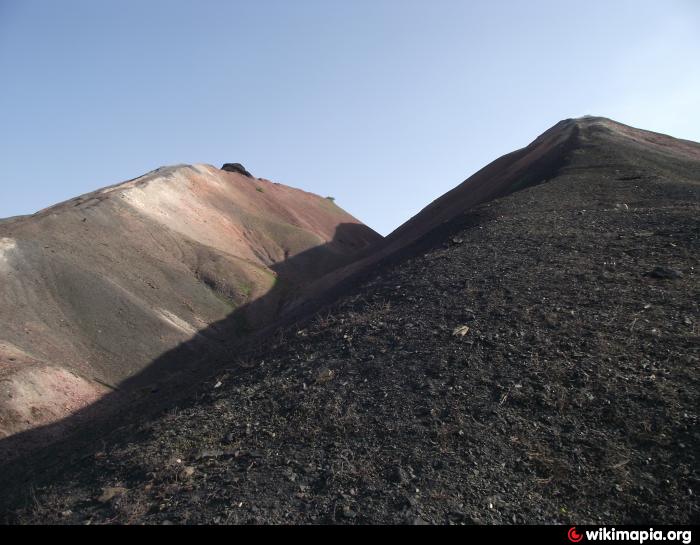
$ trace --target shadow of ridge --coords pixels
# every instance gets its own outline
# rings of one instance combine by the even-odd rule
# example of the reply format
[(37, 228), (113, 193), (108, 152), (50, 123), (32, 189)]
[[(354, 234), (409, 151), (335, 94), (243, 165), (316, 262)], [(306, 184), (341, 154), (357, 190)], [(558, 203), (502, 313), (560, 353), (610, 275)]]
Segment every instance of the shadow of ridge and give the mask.
[(249, 368), (244, 362), (236, 361), (236, 351), (262, 341), (276, 328), (291, 321), (285, 320), (283, 308), (285, 301), (297, 294), (300, 286), (353, 261), (356, 254), (381, 239), (374, 231), (362, 224), (344, 223), (338, 225), (332, 241), (309, 249), (270, 266), (277, 276), (276, 282), (266, 294), (236, 309), (225, 318), (204, 328), (188, 340), (165, 352), (135, 375), (121, 382), (117, 388), (95, 402), (56, 422), (20, 432), (0, 440), (0, 512), (11, 509), (23, 501), (23, 493), (30, 485), (51, 479), (57, 469), (86, 459), (98, 450), (98, 439), (105, 439), (118, 428), (135, 428), (147, 418), (172, 406), (198, 389), (202, 381), (221, 371), (242, 372)]

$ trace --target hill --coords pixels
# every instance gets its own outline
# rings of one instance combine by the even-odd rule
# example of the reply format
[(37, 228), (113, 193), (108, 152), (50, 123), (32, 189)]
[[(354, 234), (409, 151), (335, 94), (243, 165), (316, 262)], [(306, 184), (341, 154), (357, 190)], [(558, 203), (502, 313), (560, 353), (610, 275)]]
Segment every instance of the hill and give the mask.
[(698, 351), (700, 146), (594, 117), (561, 122), (529, 147), (498, 160), (390, 235), (386, 245), (333, 275), (339, 282), (328, 305), (231, 356), (230, 364), (196, 387), (196, 392), (154, 418), (133, 416), (91, 449), (48, 450), (40, 462), (32, 458), (5, 467), (5, 520), (16, 522), (97, 523), (483, 523), (672, 524), (698, 522)]
[[(116, 390), (132, 392), (142, 389), (148, 397), (154, 380), (202, 367), (222, 343), (243, 339), (275, 318), (279, 304), (300, 286), (351, 260), (357, 251), (382, 238), (327, 199), (239, 172), (220, 170), (208, 165), (184, 165), (162, 168), (141, 177), (67, 201), (30, 216), (8, 219), (0, 224), (0, 324), (0, 437), (61, 421)], [(195, 352), (173, 358), (154, 370), (153, 361), (195, 336), (200, 341)], [(56, 425), (44, 439), (63, 436), (66, 430)], [(13, 447), (6, 454), (18, 454)]]

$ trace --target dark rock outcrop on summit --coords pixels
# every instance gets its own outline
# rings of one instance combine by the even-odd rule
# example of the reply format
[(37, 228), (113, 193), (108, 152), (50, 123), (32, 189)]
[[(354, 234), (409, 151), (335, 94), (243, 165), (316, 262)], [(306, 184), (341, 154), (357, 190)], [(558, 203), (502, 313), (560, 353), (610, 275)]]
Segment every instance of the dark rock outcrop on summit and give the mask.
[(221, 170), (241, 174), (248, 177), (253, 178), (253, 175), (240, 163), (225, 163), (221, 168)]

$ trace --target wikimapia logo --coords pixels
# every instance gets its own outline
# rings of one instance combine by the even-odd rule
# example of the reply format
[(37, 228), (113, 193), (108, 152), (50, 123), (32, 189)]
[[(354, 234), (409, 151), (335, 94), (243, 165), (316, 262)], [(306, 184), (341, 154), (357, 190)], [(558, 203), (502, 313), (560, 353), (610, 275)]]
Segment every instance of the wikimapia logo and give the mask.
[(605, 527), (601, 527), (595, 530), (587, 530), (579, 532), (574, 525), (568, 530), (567, 535), (568, 540), (573, 543), (580, 543), (584, 538), (588, 541), (627, 541), (642, 544), (648, 541), (679, 541), (685, 545), (692, 543), (692, 530), (654, 530), (652, 527), (647, 530), (620, 530), (613, 528), (609, 529)]

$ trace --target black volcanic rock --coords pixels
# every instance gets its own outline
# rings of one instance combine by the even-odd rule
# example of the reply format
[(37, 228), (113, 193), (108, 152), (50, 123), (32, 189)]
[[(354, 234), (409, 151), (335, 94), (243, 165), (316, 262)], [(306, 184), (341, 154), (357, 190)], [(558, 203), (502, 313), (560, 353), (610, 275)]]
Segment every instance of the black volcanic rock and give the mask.
[[(493, 523), (604, 524), (612, 520), (627, 524), (690, 524), (699, 521), (697, 409), (698, 405), (697, 334), (700, 241), (697, 228), (700, 197), (700, 145), (589, 118), (564, 122), (535, 145), (500, 159), (451, 196), (464, 204), (444, 198), (402, 230), (409, 246), (349, 279), (319, 313), (278, 329), (231, 353), (225, 364), (229, 377), (216, 390), (214, 377), (159, 416), (95, 439), (96, 454), (69, 465), (55, 448), (42, 453), (54, 465), (28, 484), (21, 474), (36, 475), (43, 462), (27, 459), (0, 470), (0, 521), (30, 523), (278, 523)], [(231, 434), (233, 456), (186, 457), (193, 447), (216, 450), (224, 432)], [(108, 506), (85, 502), (96, 490), (124, 485), (129, 491)], [(661, 266), (685, 273), (669, 283), (639, 273)], [(499, 194), (493, 199), (488, 180), (499, 180)], [(622, 172), (639, 172), (640, 179), (619, 180)], [(615, 203), (633, 203), (625, 213), (616, 212)], [(466, 324), (469, 333), (455, 337), (453, 330)], [(187, 481), (175, 477), (188, 466)]]
[(221, 170), (237, 173), (241, 174), (248, 177), (253, 177), (251, 173), (245, 169), (245, 167), (240, 163), (225, 163), (221, 168)]
[(683, 273), (675, 269), (661, 266), (654, 267), (654, 269), (647, 273), (648, 276), (661, 279), (677, 279), (683, 277)]

